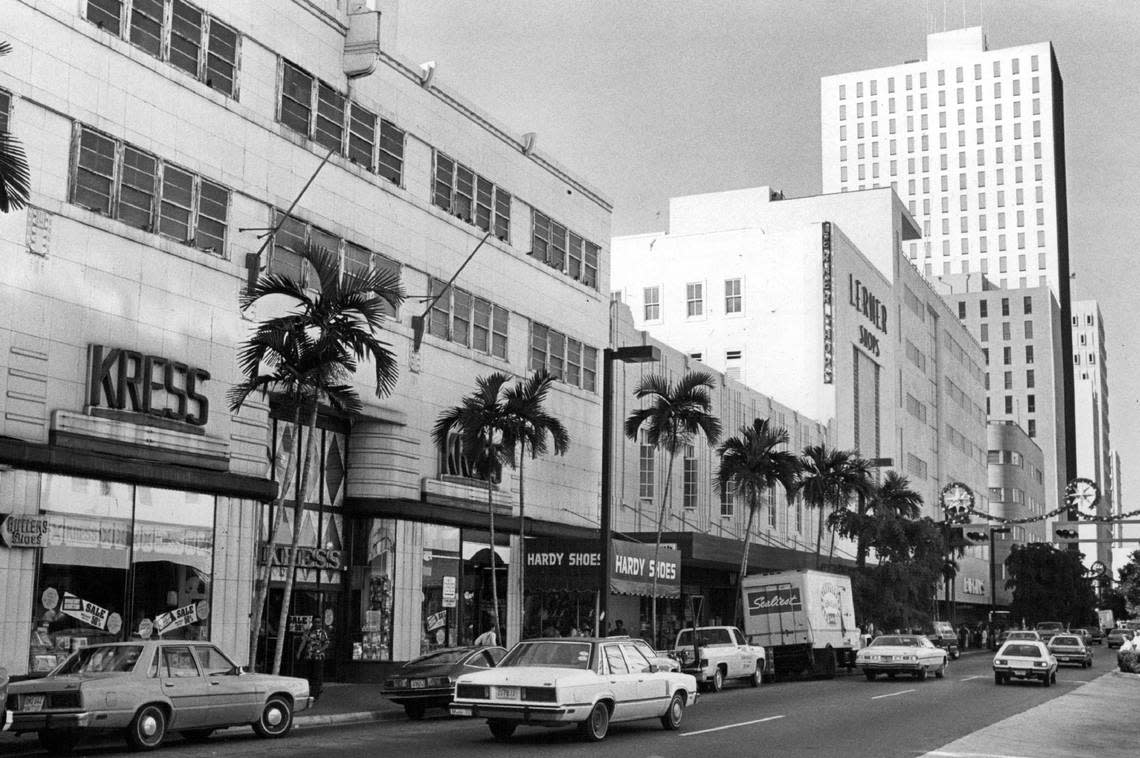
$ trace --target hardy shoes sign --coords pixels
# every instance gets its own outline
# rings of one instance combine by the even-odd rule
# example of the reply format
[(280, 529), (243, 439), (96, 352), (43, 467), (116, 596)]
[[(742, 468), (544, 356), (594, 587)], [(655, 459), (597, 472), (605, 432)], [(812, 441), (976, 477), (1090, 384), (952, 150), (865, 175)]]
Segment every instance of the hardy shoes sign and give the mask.
[[(528, 549), (526, 557), (528, 590), (597, 590), (601, 561), (601, 553), (596, 540), (552, 540), (536, 540)], [(614, 593), (650, 596), (655, 579), (658, 597), (680, 597), (680, 551), (663, 546), (655, 556), (655, 545), (619, 540), (612, 540), (611, 561), (608, 572), (610, 591)]]
[(87, 405), (93, 408), (104, 407), (116, 410), (145, 414), (197, 426), (205, 426), (208, 418), (209, 401), (199, 390), (211, 376), (207, 371), (175, 360), (124, 349), (91, 344), (89, 349), (87, 393)]
[(753, 616), (803, 610), (799, 587), (788, 587), (786, 588), (765, 588), (754, 591), (746, 591), (747, 607), (748, 615)]

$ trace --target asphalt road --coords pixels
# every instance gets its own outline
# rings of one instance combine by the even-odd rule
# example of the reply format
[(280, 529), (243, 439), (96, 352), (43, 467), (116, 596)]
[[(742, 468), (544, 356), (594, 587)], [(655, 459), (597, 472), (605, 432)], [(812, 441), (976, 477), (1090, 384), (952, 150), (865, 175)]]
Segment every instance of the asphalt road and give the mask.
[[(583, 743), (573, 729), (520, 728), (508, 744), (493, 741), (484, 721), (436, 716), (420, 721), (300, 729), (284, 740), (258, 740), (249, 729), (234, 729), (219, 733), (205, 744), (186, 744), (175, 737), (157, 753), (163, 758), (214, 756), (264, 756), (309, 758), (323, 754), (344, 758), (379, 755), (449, 757), (554, 755), (576, 758), (677, 758), (776, 755), (786, 758), (912, 758), (1074, 689), (1116, 666), (1114, 653), (1098, 647), (1093, 669), (1061, 668), (1056, 687), (1043, 688), (1039, 683), (1015, 683), (1000, 687), (994, 685), (988, 653), (969, 653), (952, 663), (945, 679), (920, 682), (908, 679), (866, 681), (862, 676), (842, 676), (833, 681), (809, 681), (766, 684), (759, 689), (730, 685), (720, 693), (702, 695), (700, 702), (686, 713), (682, 728), (676, 733), (665, 732), (656, 720), (613, 726), (607, 739), (599, 744)], [(103, 740), (80, 748), (80, 755), (111, 756), (126, 753), (123, 743)], [(2, 756), (44, 754), (38, 751), (0, 752)]]

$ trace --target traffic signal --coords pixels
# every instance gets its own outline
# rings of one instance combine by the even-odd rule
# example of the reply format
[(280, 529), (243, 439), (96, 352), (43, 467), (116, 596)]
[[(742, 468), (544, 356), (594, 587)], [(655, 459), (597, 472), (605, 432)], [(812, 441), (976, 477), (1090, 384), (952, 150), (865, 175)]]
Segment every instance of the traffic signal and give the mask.
[(950, 532), (950, 542), (952, 547), (958, 548), (962, 548), (988, 544), (988, 532), (976, 530), (968, 525), (964, 527), (951, 527)]
[(1063, 526), (1054, 528), (1054, 541), (1061, 543), (1072, 543), (1079, 540), (1079, 531), (1074, 527), (1068, 527)]

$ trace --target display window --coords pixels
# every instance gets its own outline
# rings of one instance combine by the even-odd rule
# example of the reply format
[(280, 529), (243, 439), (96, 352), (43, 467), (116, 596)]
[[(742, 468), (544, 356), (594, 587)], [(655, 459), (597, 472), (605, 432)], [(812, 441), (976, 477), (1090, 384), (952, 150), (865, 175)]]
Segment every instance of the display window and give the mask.
[[(494, 628), (494, 598), (492, 580), (497, 587), (500, 635), (506, 635), (509, 581), (508, 577), (510, 552), (508, 535), (496, 532), (495, 551), (491, 552), (487, 532), (468, 530), (463, 533), (462, 554), (462, 592), (461, 609), (463, 625), (463, 633), (460, 644), (472, 644), (475, 638), (484, 632)], [(500, 645), (506, 640), (498, 639)]]
[(208, 639), (213, 565), (215, 504), (213, 496), (51, 474), (42, 477), (41, 512), (44, 534), (37, 573), (29, 666), (31, 672), (48, 672), (72, 652), (93, 643), (138, 638)]
[(357, 549), (355, 554), (364, 556), (362, 564), (354, 567), (351, 582), (351, 591), (353, 602), (350, 628), (356, 630), (352, 643), (352, 661), (388, 661), (392, 659), (393, 590), (395, 583), (397, 521), (392, 519), (367, 519), (363, 524), (362, 535), (365, 539), (362, 549)]
[(423, 523), (422, 577), (421, 581), (422, 597), (421, 614), (422, 622), (421, 655), (435, 650), (460, 644), (458, 633), (458, 585), (460, 574), (461, 534), (459, 528)]

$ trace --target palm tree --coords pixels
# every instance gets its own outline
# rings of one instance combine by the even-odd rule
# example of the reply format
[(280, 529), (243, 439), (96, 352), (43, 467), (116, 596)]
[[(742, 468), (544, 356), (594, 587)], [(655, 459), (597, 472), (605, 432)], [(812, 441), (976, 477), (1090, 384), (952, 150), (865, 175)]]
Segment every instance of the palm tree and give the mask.
[(887, 545), (897, 544), (905, 521), (917, 519), (921, 511), (922, 497), (912, 489), (907, 477), (891, 469), (882, 482), (871, 486), (869, 494), (860, 497), (858, 511), (843, 510), (833, 514), (833, 522), (840, 535), (857, 541), (856, 564), (858, 568), (864, 568), (869, 549), (873, 546), (880, 555)]
[[(801, 464), (800, 488), (807, 503), (819, 510), (819, 517), (816, 553), (816, 567), (820, 567), (823, 530), (826, 516), (825, 509), (829, 508), (833, 511), (845, 510), (851, 496), (860, 492), (867, 493), (871, 479), (868, 463), (853, 451), (830, 449), (823, 445), (813, 445), (804, 449)], [(832, 531), (832, 554), (834, 546), (834, 531)]]
[[(768, 419), (754, 419), (752, 426), (741, 427), (739, 436), (730, 438), (721, 444), (718, 451), (721, 461), (716, 476), (717, 491), (722, 492), (732, 491), (744, 498), (748, 506), (747, 524), (744, 532), (739, 576), (741, 581), (747, 574), (749, 548), (754, 520), (760, 507), (761, 494), (780, 484), (788, 497), (793, 496), (797, 483), (800, 462), (795, 454), (778, 448), (787, 444), (789, 437), (786, 428), (771, 426)], [(733, 620), (739, 619), (741, 598), (737, 593)]]
[[(648, 443), (658, 449), (665, 449), (669, 454), (656, 533), (654, 561), (658, 561), (673, 466), (676, 453), (702, 433), (710, 445), (717, 443), (721, 429), (720, 421), (709, 413), (711, 406), (710, 390), (714, 387), (712, 375), (706, 372), (685, 372), (674, 385), (661, 375), (648, 375), (641, 380), (634, 393), (637, 399), (652, 398), (651, 405), (635, 411), (626, 419), (624, 429), (626, 437), (636, 442), (644, 426)], [(654, 644), (657, 644), (657, 577), (655, 572), (652, 582), (651, 614)], [(608, 586), (599, 590), (608, 593)]]
[[(258, 571), (251, 628), (251, 665), (255, 665), (257, 638), (271, 574), (273, 550), (283, 515), (284, 500), (293, 495), (293, 530), (271, 673), (278, 674), (281, 666), (304, 507), (316, 445), (316, 425), (320, 404), (325, 401), (336, 411), (350, 417), (360, 412), (363, 403), (350, 382), (361, 360), (372, 359), (376, 396), (383, 397), (393, 390), (398, 374), (395, 354), (375, 334), (405, 297), (397, 273), (375, 270), (354, 274), (342, 272), (338, 257), (323, 247), (306, 246), (302, 254), (313, 270), (317, 281), (310, 283), (280, 274), (264, 274), (239, 299), (243, 312), (258, 302), (280, 314), (258, 321), (251, 337), (239, 349), (238, 361), (242, 380), (228, 390), (230, 412), (238, 412), (253, 393), (278, 395), (273, 399), (292, 416), (293, 428), (292, 442), (286, 446), (285, 476), (270, 512), (275, 514), (267, 536), (271, 556)], [(290, 492), (294, 466), (293, 457), (302, 437), (302, 423), (308, 432), (298, 491)]]
[[(30, 192), (30, 175), (26, 155), (20, 142), (6, 130), (0, 130), (0, 212), (5, 213), (25, 207), (28, 203)], [(10, 43), (0, 40), (0, 56), (9, 54), (12, 49)]]
[[(526, 559), (524, 462), (529, 448), (530, 458), (535, 459), (548, 452), (547, 439), (551, 438), (555, 455), (562, 455), (567, 451), (570, 441), (569, 435), (561, 421), (547, 413), (544, 406), (550, 387), (556, 379), (544, 369), (533, 373), (526, 382), (519, 382), (505, 393), (505, 405), (509, 420), (504, 432), (504, 444), (512, 450), (512, 467), (516, 449), (519, 475), (519, 531), (520, 541), (519, 584), (523, 593), (521, 597), (525, 601), (525, 573)], [(525, 602), (523, 609), (525, 619)]]

